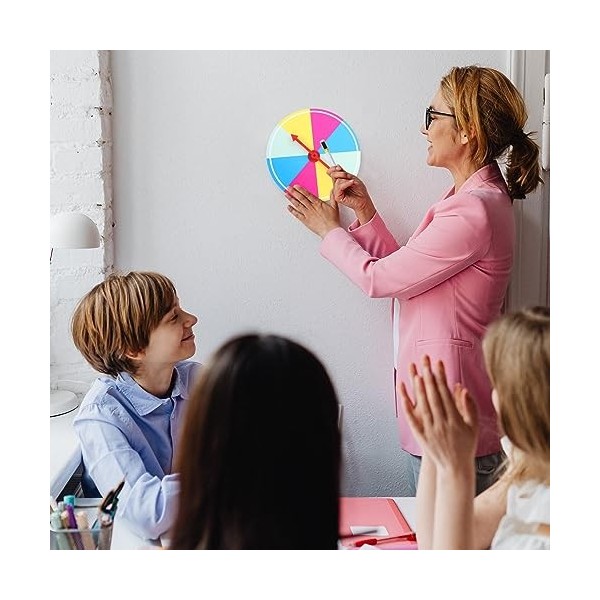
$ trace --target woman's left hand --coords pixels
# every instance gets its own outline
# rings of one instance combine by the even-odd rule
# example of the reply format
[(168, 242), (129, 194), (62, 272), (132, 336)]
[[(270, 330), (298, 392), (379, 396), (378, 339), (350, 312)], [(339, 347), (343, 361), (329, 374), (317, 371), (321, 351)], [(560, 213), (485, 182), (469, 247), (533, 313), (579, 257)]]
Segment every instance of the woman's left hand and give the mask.
[(340, 226), (338, 204), (334, 200), (323, 201), (318, 198), (301, 186), (295, 185), (292, 187), (288, 187), (284, 192), (287, 199), (290, 203), (287, 208), (293, 215), (309, 229), (322, 238), (330, 231)]

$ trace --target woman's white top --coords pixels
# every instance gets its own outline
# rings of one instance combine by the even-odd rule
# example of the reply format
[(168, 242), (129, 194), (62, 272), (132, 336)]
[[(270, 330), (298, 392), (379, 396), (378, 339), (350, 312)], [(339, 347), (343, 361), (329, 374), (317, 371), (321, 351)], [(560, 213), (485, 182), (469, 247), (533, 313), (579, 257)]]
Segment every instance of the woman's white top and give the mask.
[[(507, 512), (500, 522), (496, 533), (492, 541), (491, 549), (515, 549), (550, 550), (550, 536), (540, 532), (540, 525), (550, 525), (550, 490), (549, 486), (532, 481), (510, 485), (507, 496)], [(506, 452), (510, 456), (513, 450), (507, 438), (502, 438), (501, 442)]]

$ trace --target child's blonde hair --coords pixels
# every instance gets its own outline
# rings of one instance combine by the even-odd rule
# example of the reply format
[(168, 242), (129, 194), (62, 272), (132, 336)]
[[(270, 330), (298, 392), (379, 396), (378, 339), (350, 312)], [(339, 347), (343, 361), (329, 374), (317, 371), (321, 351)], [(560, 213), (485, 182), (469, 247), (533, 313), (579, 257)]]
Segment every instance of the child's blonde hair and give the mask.
[(504, 315), (491, 324), (483, 340), (483, 348), (486, 365), (492, 384), (497, 393), (499, 401), (498, 413), (499, 423), (515, 448), (513, 456), (509, 458), (507, 477), (516, 480), (533, 479), (549, 485), (550, 471), (550, 322), (549, 308), (544, 307), (533, 307)]
[(71, 327), (74, 344), (88, 362), (96, 371), (116, 377), (120, 372), (124, 371), (134, 375), (138, 367), (135, 361), (126, 355), (144, 350), (148, 345), (151, 332), (156, 328), (164, 316), (175, 305), (176, 291), (173, 284), (166, 276), (152, 272), (131, 272), (125, 275), (112, 274), (86, 294), (75, 309)]

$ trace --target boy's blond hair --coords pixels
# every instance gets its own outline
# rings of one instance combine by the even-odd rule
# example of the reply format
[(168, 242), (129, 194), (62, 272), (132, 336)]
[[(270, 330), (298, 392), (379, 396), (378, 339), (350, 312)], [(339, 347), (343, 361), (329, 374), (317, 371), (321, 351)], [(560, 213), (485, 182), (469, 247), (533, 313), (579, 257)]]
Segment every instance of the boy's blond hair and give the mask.
[(483, 348), (486, 365), (493, 386), (496, 390), (499, 400), (498, 415), (501, 426), (515, 448), (508, 465), (507, 477), (517, 480), (533, 479), (549, 485), (550, 469), (550, 322), (549, 309), (545, 307), (533, 307), (502, 316), (490, 326), (483, 341)]
[(88, 362), (96, 371), (116, 377), (122, 371), (135, 375), (138, 367), (135, 361), (126, 355), (144, 350), (148, 345), (151, 333), (175, 303), (176, 293), (174, 285), (167, 277), (155, 272), (134, 272), (126, 274), (111, 274), (82, 298), (75, 310), (71, 325), (74, 344)]

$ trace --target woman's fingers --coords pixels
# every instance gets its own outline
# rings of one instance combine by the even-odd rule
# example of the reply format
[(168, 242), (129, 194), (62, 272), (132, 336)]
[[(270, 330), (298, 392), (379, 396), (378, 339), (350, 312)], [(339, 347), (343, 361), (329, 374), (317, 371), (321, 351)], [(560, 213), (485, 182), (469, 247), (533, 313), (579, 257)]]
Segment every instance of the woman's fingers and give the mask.
[(298, 220), (303, 221), (305, 218), (304, 214), (290, 205), (289, 206), (288, 204), (287, 209), (292, 215), (298, 219)]
[(308, 191), (300, 186), (296, 186), (290, 187), (288, 186), (284, 192), (285, 196), (292, 204), (297, 209), (299, 204), (307, 209), (315, 200), (319, 200), (315, 196)]
[(293, 196), (292, 196), (286, 192), (285, 193), (286, 198), (290, 204), (288, 207), (294, 209), (295, 212), (303, 213), (306, 208), (307, 207), (303, 204)]
[(353, 185), (355, 181), (354, 179), (349, 179), (351, 180), (345, 180), (335, 184), (336, 189), (339, 191), (344, 191)]
[(353, 176), (342, 168), (342, 167), (338, 165), (333, 167), (332, 167), (327, 170), (327, 174), (333, 179), (353, 178)]

